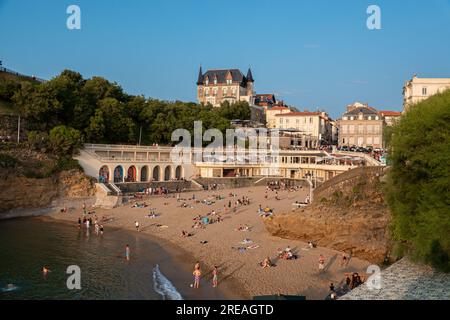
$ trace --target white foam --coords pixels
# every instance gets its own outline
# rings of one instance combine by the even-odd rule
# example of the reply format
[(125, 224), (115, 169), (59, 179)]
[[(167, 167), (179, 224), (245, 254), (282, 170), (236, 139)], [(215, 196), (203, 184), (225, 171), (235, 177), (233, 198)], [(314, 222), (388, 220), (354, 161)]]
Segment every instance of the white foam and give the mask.
[(183, 300), (182, 296), (181, 295), (174, 286), (169, 279), (162, 274), (159, 268), (159, 265), (156, 265), (153, 270), (153, 276), (154, 290), (163, 297), (164, 300)]

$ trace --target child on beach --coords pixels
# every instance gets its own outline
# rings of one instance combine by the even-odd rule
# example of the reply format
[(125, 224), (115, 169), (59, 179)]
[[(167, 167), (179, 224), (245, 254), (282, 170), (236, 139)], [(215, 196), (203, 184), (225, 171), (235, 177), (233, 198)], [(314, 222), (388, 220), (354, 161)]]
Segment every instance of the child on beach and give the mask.
[(213, 273), (212, 271), (213, 276), (213, 280), (212, 281), (213, 287), (217, 287), (218, 285), (218, 271), (217, 266), (214, 266)]
[(135, 221), (135, 226), (137, 231), (139, 232), (139, 222), (137, 221)]

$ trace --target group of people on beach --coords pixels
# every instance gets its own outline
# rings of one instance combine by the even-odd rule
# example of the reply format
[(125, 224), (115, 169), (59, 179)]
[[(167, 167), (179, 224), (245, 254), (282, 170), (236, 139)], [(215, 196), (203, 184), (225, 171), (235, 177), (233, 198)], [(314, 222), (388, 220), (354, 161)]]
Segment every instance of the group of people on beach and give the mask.
[[(194, 282), (191, 286), (196, 289), (198, 289), (200, 286), (200, 281), (202, 273), (200, 265), (200, 262), (197, 261), (195, 264), (193, 274), (194, 278)], [(212, 285), (213, 287), (217, 287), (218, 285), (218, 274), (219, 274), (217, 265), (216, 267), (215, 265), (212, 272)]]
[(97, 219), (97, 216), (94, 216), (94, 221), (90, 216), (89, 218), (85, 217), (84, 216), (82, 220), (80, 216), (78, 219), (78, 228), (81, 229), (84, 225), (88, 231), (93, 224), (95, 231), (96, 235), (103, 235), (104, 231), (104, 227), (103, 224), (100, 224)]

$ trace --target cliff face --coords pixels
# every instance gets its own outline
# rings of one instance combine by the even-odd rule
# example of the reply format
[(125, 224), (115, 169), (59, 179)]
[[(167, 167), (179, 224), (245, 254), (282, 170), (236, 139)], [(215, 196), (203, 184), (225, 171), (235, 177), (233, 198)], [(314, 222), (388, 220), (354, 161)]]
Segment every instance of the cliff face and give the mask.
[(49, 205), (51, 201), (59, 197), (82, 197), (93, 196), (95, 193), (95, 187), (91, 180), (81, 172), (77, 170), (65, 171), (48, 178), (36, 179), (10, 175), (0, 177), (0, 214), (13, 209), (36, 208), (44, 207)]
[(313, 241), (318, 245), (342, 251), (378, 264), (382, 263), (389, 254), (390, 249), (388, 225), (390, 220), (390, 212), (383, 201), (381, 175), (370, 172), (363, 172), (346, 179), (341, 179), (333, 186), (321, 191), (320, 195), (310, 207), (285, 214), (275, 215), (273, 219), (265, 220), (267, 230), (272, 234), (283, 238), (300, 239), (306, 241)]

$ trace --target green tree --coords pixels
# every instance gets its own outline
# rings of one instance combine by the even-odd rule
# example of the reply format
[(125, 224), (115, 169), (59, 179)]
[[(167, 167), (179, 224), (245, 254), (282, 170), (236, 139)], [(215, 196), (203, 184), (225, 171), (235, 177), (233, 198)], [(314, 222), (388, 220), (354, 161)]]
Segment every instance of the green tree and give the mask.
[(73, 128), (62, 125), (53, 128), (50, 132), (49, 137), (49, 144), (51, 149), (53, 153), (59, 156), (71, 156), (75, 152), (81, 147), (83, 142), (82, 137), (80, 131)]
[(221, 107), (217, 109), (218, 114), (222, 117), (229, 120), (233, 120), (237, 119), (242, 120), (250, 120), (251, 116), (251, 112), (250, 107), (248, 103), (244, 101), (241, 101), (231, 104), (227, 101), (226, 101), (221, 104)]
[(450, 253), (450, 111), (450, 90), (430, 98), (412, 107), (394, 128), (390, 147), (391, 151), (390, 158), (392, 165), (388, 176), (387, 199), (393, 214), (392, 228), (395, 239), (402, 243), (414, 258), (429, 263), (438, 268), (445, 271), (450, 271), (449, 257)]

